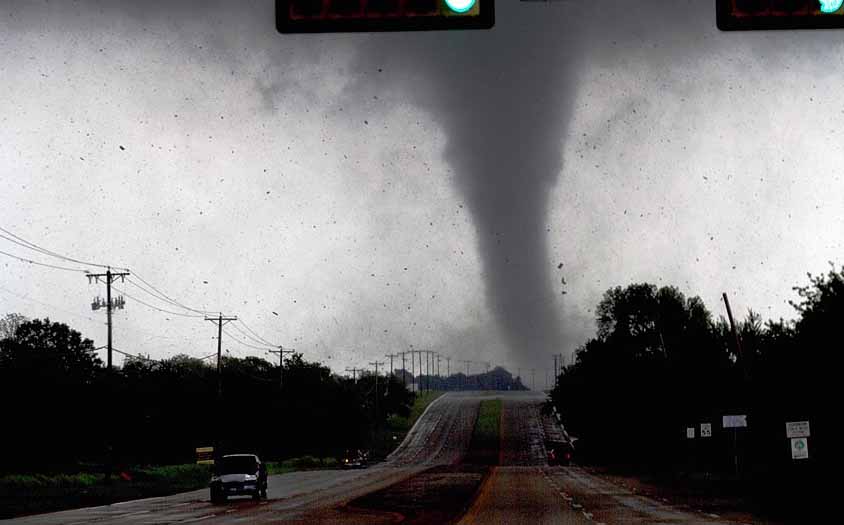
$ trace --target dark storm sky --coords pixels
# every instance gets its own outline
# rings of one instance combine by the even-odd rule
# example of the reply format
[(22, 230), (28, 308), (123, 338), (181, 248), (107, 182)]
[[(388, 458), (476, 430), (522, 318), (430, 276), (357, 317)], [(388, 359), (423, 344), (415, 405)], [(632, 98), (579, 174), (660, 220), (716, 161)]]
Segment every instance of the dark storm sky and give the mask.
[[(547, 367), (552, 351), (568, 353), (593, 332), (591, 309), (607, 286), (645, 280), (700, 294), (717, 315), (721, 291), (730, 291), (740, 312), (752, 307), (767, 317), (789, 316), (790, 287), (841, 255), (843, 186), (841, 179), (841, 40), (835, 32), (720, 33), (714, 28), (714, 2), (498, 2), (496, 27), (490, 31), (362, 35), (277, 35), (271, 2), (88, 2), (6, 3), (0, 11), (0, 89), (9, 95), (0, 110), (0, 226), (53, 250), (131, 268), (186, 304), (237, 313), (267, 340), (293, 346), (339, 370), (412, 345), (464, 358), (522, 367)], [(105, 337), (101, 318), (86, 306), (101, 290), (72, 274), (4, 260), (0, 310), (67, 320), (99, 342)], [(129, 300), (117, 323), (115, 346), (160, 357), (180, 352), (203, 356), (213, 346), (211, 326), (197, 319), (171, 316)], [(234, 332), (229, 347), (235, 355), (262, 354)]]

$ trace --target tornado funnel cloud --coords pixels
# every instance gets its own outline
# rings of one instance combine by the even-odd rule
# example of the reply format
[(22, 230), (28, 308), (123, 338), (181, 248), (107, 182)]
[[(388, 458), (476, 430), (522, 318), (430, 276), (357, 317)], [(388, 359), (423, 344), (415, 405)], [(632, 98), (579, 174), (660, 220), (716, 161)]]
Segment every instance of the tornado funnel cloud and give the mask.
[(446, 135), (445, 159), (453, 169), (455, 183), (475, 226), (487, 301), (511, 351), (507, 364), (514, 366), (537, 366), (548, 361), (550, 354), (561, 350), (566, 325), (558, 312), (559, 288), (554, 286), (557, 261), (550, 261), (548, 242), (549, 195), (556, 186), (562, 167), (562, 146), (571, 97), (568, 90), (574, 52), (558, 22), (547, 16), (547, 6), (533, 6), (518, 2), (498, 2), (496, 27), (492, 30), (440, 32), (435, 36), (376, 38), (363, 54), (370, 62), (363, 66), (378, 70), (385, 64), (397, 88), (409, 95), (411, 101), (431, 114)]

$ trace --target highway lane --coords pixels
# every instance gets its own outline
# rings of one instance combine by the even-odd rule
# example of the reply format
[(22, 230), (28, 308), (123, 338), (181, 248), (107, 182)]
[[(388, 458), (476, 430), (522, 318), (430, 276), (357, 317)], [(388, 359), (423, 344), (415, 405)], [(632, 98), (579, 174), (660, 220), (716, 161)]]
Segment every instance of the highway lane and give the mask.
[(462, 525), (499, 524), (515, 525), (558, 524), (659, 524), (726, 525), (731, 522), (716, 517), (674, 508), (669, 505), (636, 495), (625, 489), (588, 473), (577, 467), (548, 467), (545, 455), (543, 422), (540, 408), (545, 396), (523, 394), (519, 396), (503, 395), (500, 466), (496, 467), (484, 483), (471, 507), (458, 523)]

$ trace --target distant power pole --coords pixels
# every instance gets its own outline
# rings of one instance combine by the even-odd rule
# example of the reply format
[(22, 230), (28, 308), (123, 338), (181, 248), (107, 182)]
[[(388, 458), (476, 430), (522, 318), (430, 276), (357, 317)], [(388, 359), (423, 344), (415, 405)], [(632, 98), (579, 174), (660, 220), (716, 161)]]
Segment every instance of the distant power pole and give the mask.
[(450, 357), (446, 357), (447, 365), (447, 377), (450, 377), (450, 362), (452, 358)]
[(280, 381), (279, 385), (281, 389), (283, 386), (283, 355), (286, 353), (294, 353), (295, 349), (284, 350), (282, 346), (278, 346), (278, 350), (269, 350), (269, 352), (275, 354), (279, 354)]
[(348, 372), (351, 372), (353, 376), (353, 380), (356, 384), (357, 379), (356, 378), (356, 372), (361, 370), (358, 369), (353, 367), (354, 368), (346, 368), (347, 373)]
[(405, 387), (407, 386), (406, 373), (406, 365), (405, 360), (406, 352), (400, 352), (401, 358), (402, 356), (402, 361), (403, 383)]
[(415, 384), (414, 390), (418, 392), (418, 386), (416, 376), (415, 360), (414, 355), (414, 350), (410, 350), (406, 352), (410, 354), (411, 370), (411, 374), (413, 381), (414, 386)]
[(105, 273), (97, 274), (87, 274), (90, 285), (93, 282), (100, 282), (101, 277), (105, 279), (107, 297), (104, 303), (98, 296), (92, 303), (92, 310), (97, 310), (105, 306), (107, 313), (107, 366), (110, 373), (113, 360), (112, 337), (112, 313), (114, 308), (124, 309), (125, 302), (122, 296), (118, 297), (113, 303), (111, 293), (111, 284), (119, 277), (123, 283), (126, 276), (130, 275), (129, 271), (123, 272), (112, 272), (109, 267)]
[(397, 358), (399, 354), (388, 354), (384, 356), (390, 358), (390, 376), (393, 376), (394, 373), (393, 360), (396, 356)]
[(379, 399), (378, 390), (378, 370), (379, 366), (386, 364), (383, 362), (374, 361), (376, 362), (370, 362), (369, 364), (375, 367), (375, 401), (374, 405), (375, 413), (375, 418), (376, 430), (378, 423), (378, 397)]
[(436, 355), (437, 363), (436, 371), (437, 375), (437, 376), (441, 378), (440, 365), (442, 357), (438, 352)]
[(469, 379), (469, 374), (470, 370), (469, 369), (471, 362), (472, 361), (466, 360), (461, 360), (466, 366), (466, 374), (464, 382), (463, 389), (466, 390), (468, 385)]

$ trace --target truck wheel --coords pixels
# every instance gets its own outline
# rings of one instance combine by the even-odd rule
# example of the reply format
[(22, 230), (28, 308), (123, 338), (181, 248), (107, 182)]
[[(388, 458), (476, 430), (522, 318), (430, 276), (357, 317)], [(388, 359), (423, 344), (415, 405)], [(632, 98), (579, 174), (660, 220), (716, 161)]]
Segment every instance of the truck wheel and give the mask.
[(222, 494), (220, 490), (216, 490), (212, 489), (211, 492), (211, 502), (214, 504), (221, 504), (225, 502), (226, 498), (225, 494)]

